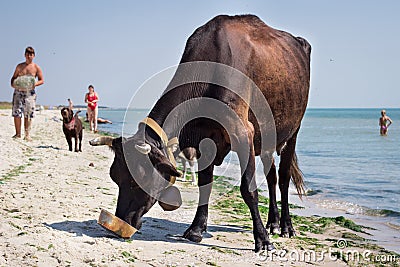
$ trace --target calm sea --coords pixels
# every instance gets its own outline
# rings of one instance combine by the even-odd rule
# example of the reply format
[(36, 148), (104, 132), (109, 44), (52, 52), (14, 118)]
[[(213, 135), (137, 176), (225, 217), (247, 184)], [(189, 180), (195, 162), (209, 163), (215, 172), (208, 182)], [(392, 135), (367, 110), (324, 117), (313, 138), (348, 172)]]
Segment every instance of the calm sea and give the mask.
[[(297, 144), (297, 152), (300, 166), (304, 174), (307, 188), (310, 193), (309, 199), (324, 202), (324, 207), (344, 211), (350, 214), (362, 214), (383, 219), (395, 227), (400, 225), (400, 109), (387, 109), (387, 115), (391, 117), (394, 122), (389, 129), (389, 134), (385, 137), (380, 136), (378, 121), (380, 114), (380, 109), (308, 109), (303, 121)], [(129, 136), (136, 131), (138, 122), (148, 114), (148, 110), (130, 110), (125, 118), (125, 110), (119, 109), (99, 110), (99, 116), (113, 121), (113, 124), (101, 124), (98, 129), (121, 135), (123, 130), (124, 136)], [(234, 154), (230, 154), (223, 165), (223, 174), (227, 176), (236, 176), (240, 175), (237, 159)], [(257, 180), (264, 175), (259, 165), (257, 172)]]
[(388, 136), (380, 136), (378, 121), (380, 114), (380, 110), (374, 109), (309, 109), (306, 114), (298, 140), (298, 155), (301, 161), (301, 167), (305, 175), (308, 187), (318, 192), (325, 197), (335, 200), (351, 203), (371, 209), (369, 212), (376, 212), (388, 215), (400, 215), (400, 176), (400, 109), (387, 109), (388, 114), (394, 122), (389, 128)]

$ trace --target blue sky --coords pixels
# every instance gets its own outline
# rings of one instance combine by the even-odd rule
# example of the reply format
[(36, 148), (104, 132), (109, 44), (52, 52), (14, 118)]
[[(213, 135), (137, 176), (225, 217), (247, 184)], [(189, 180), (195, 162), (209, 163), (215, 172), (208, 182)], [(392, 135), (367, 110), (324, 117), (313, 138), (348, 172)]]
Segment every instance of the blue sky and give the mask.
[[(400, 107), (399, 75), (400, 47), (400, 1), (393, 0), (377, 1), (359, 0), (349, 1), (345, 0), (325, 1), (321, 0), (287, 1), (219, 1), (215, 0), (195, 1), (97, 1), (93, 0), (71, 1), (21, 1), (0, 1), (0, 30), (1, 34), (0, 65), (0, 101), (11, 101), (13, 89), (8, 85), (16, 65), (24, 60), (24, 48), (29, 45), (36, 49), (35, 62), (42, 67), (46, 83), (38, 88), (38, 103), (45, 105), (67, 104), (66, 98), (71, 98), (75, 104), (82, 104), (88, 85), (93, 84), (100, 96), (101, 105), (126, 108), (131, 98), (143, 82), (156, 73), (179, 62), (186, 41), (194, 30), (218, 14), (256, 14), (269, 25), (307, 39), (312, 44), (311, 83), (309, 107), (375, 107), (379, 108)], [(150, 107), (164, 88), (155, 88), (152, 95), (142, 105)]]

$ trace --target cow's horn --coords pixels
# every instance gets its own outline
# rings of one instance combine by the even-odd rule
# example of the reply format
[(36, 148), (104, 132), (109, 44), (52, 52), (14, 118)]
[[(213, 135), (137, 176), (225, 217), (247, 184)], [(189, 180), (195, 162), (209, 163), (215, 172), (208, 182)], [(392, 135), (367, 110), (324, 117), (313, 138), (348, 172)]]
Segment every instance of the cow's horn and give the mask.
[(136, 144), (135, 147), (139, 152), (146, 155), (147, 154), (151, 151), (151, 146), (149, 144), (145, 143), (140, 145), (138, 144)]
[(102, 137), (98, 137), (89, 141), (90, 145), (95, 146), (103, 145), (107, 145), (111, 147), (113, 142), (114, 138), (110, 136), (100, 136)]

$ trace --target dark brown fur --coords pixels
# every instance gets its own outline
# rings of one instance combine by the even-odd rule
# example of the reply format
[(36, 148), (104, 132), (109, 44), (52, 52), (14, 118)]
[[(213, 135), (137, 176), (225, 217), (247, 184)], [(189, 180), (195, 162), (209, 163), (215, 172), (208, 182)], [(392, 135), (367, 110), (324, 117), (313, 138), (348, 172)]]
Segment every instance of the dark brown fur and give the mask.
[[(303, 194), (303, 178), (298, 166), (295, 151), (297, 135), (307, 106), (310, 77), (310, 61), (311, 47), (306, 40), (268, 26), (257, 17), (252, 15), (236, 16), (221, 16), (216, 17), (197, 29), (188, 40), (180, 63), (190, 63), (198, 61), (211, 61), (229, 66), (243, 73), (255, 83), (262, 93), (261, 97), (254, 93), (247, 83), (237, 85), (244, 98), (216, 84), (199, 82), (179, 85), (180, 77), (198, 77), (200, 73), (193, 71), (187, 74), (183, 67), (179, 66), (171, 82), (171, 90), (166, 90), (150, 112), (148, 116), (161, 125), (169, 138), (178, 136), (180, 150), (191, 147), (199, 153), (198, 162), (198, 183), (200, 190), (199, 203), (194, 220), (183, 236), (191, 241), (201, 242), (203, 232), (207, 230), (208, 208), (208, 200), (210, 196), (213, 179), (214, 166), (222, 164), (224, 158), (231, 150), (237, 152), (242, 172), (240, 191), (245, 202), (249, 208), (253, 222), (253, 232), (255, 243), (255, 251), (275, 249), (268, 237), (268, 230), (273, 234), (279, 233), (286, 237), (295, 236), (288, 205), (289, 185), (291, 178), (299, 193)], [(116, 154), (110, 170), (110, 177), (119, 185), (119, 191), (116, 214), (139, 230), (141, 223), (141, 217), (156, 203), (156, 199), (146, 192), (157, 194), (163, 189), (163, 179), (156, 179), (158, 175), (154, 168), (168, 181), (171, 176), (177, 176), (177, 172), (168, 159), (160, 138), (153, 130), (141, 124), (135, 136), (99, 142), (95, 140), (91, 144), (108, 144)], [(258, 207), (258, 191), (249, 189), (254, 186), (255, 164), (255, 156), (260, 156), (268, 183), (270, 202), (268, 220), (265, 228)], [(231, 116), (212, 106), (187, 106), (185, 111), (171, 115), (175, 108), (186, 101), (198, 98), (214, 99), (233, 110), (238, 117)], [(205, 110), (224, 119), (224, 126), (213, 120), (203, 117), (197, 117), (189, 122), (185, 118), (186, 114), (196, 114), (196, 110)], [(276, 131), (276, 147), (263, 147), (262, 129), (270, 127)], [(263, 99), (267, 100), (274, 117), (263, 120), (256, 119), (253, 107), (263, 108), (264, 114), (268, 113), (262, 103)], [(210, 138), (215, 145), (216, 153), (209, 165), (207, 150), (201, 151), (200, 142)], [(280, 155), (279, 182), (272, 154), (275, 150)], [(147, 145), (152, 149), (145, 156), (134, 149), (139, 145)], [(276, 198), (276, 187), (278, 183), (281, 194), (281, 214), (279, 214)], [(178, 119), (166, 124), (167, 115)], [(225, 79), (235, 85), (236, 80), (227, 75)], [(221, 74), (209, 69), (211, 75)], [(179, 132), (179, 124), (185, 124)]]
[[(75, 152), (82, 152), (81, 146), (82, 146), (83, 129), (82, 124), (78, 116), (79, 111), (74, 115), (73, 111), (70, 109), (66, 107), (65, 107), (61, 110), (61, 114), (63, 119), (63, 131), (65, 135), (69, 147), (69, 151), (72, 151), (72, 138), (75, 138)], [(74, 124), (73, 122), (72, 124), (73, 120), (74, 118)], [(78, 147), (78, 143), (79, 141), (79, 145)]]

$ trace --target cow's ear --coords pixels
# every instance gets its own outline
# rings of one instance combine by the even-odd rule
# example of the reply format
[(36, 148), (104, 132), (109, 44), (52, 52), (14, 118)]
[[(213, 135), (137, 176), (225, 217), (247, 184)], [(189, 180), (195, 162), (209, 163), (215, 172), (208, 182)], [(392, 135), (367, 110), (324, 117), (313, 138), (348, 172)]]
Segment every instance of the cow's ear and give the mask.
[(162, 174), (166, 174), (179, 177), (181, 175), (173, 165), (168, 159), (158, 148), (154, 147), (152, 147), (151, 152), (148, 154), (151, 161), (154, 167)]
[(167, 161), (163, 161), (156, 164), (155, 167), (160, 173), (167, 174), (171, 176), (175, 176), (177, 177), (181, 176), (181, 173), (172, 165), (170, 161), (166, 160)]

